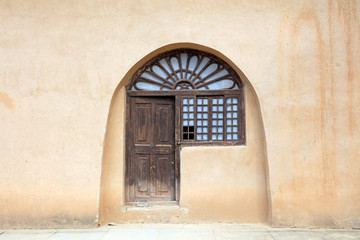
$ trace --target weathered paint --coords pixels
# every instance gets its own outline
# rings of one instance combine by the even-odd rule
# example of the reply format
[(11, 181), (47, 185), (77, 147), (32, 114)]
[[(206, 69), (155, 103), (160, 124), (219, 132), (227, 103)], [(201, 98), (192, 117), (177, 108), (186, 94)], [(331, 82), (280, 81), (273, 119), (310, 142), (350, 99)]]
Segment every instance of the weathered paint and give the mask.
[[(260, 222), (269, 217), (268, 223), (277, 226), (360, 227), (360, 164), (359, 160), (360, 152), (360, 83), (357, 79), (360, 74), (360, 1), (320, 0), (233, 1), (229, 0), (137, 1), (57, 1), (36, 1), (4, 0), (0, 3), (0, 138), (0, 227), (96, 226), (99, 213), (104, 223), (111, 219), (127, 222), (140, 220), (138, 211), (150, 221), (216, 221)], [(233, 213), (222, 204), (206, 215), (197, 202), (204, 201), (208, 204), (213, 197), (194, 199), (192, 190), (185, 187), (193, 175), (187, 171), (194, 156), (202, 151), (216, 166), (221, 161), (215, 157), (216, 148), (183, 149), (182, 172), (189, 177), (184, 181), (182, 208), (149, 211), (144, 215), (142, 210), (124, 210), (123, 203), (124, 147), (124, 93), (123, 86), (149, 53), (165, 45), (182, 42), (198, 43), (220, 52), (247, 80), (247, 87), (256, 104), (247, 106), (249, 112), (255, 107), (257, 117), (250, 121), (261, 136), (259, 146), (234, 147), (231, 157), (241, 166), (243, 159), (253, 159), (257, 167), (246, 173), (258, 175), (252, 186), (256, 216), (252, 220), (242, 207), (222, 194), (220, 199), (235, 207)], [(220, 188), (235, 179), (227, 176), (220, 180), (214, 193), (234, 191)], [(240, 200), (245, 196), (240, 181), (234, 183)], [(199, 178), (211, 184), (211, 179), (200, 174)], [(209, 172), (221, 175), (214, 166)]]

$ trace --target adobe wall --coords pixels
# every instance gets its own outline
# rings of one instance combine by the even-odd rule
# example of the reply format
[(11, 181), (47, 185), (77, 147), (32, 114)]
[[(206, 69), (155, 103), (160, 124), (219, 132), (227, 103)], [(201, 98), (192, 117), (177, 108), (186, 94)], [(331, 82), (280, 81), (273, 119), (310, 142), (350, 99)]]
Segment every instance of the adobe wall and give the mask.
[[(118, 180), (105, 187), (104, 182), (119, 178), (124, 166), (119, 162), (107, 164), (106, 159), (122, 156), (121, 150), (114, 155), (106, 148), (123, 146), (124, 138), (118, 138), (111, 143), (103, 141), (111, 135), (121, 133), (124, 126), (121, 110), (109, 107), (117, 100), (124, 98), (120, 80), (126, 81), (128, 74), (149, 53), (168, 44), (186, 42), (199, 44), (216, 50), (225, 56), (246, 75), (257, 102), (259, 118), (263, 120), (264, 146), (256, 159), (266, 159), (268, 165), (269, 209), (257, 209), (257, 217), (253, 221), (264, 221), (264, 212), (271, 212), (269, 224), (276, 226), (355, 227), (360, 228), (360, 161), (360, 107), (360, 82), (356, 80), (360, 73), (360, 44), (359, 1), (324, 0), (222, 1), (115, 1), (51, 1), (44, 0), (34, 1), (4, 0), (0, 3), (0, 172), (0, 227), (77, 227), (96, 226), (105, 209), (103, 203), (105, 194), (113, 195), (108, 199), (121, 199), (123, 185)], [(217, 186), (233, 184), (234, 189), (219, 188), (213, 193), (218, 195), (224, 191), (222, 200), (226, 201), (227, 192), (240, 191), (243, 175), (237, 173), (238, 183), (229, 177), (221, 178)], [(224, 221), (215, 214), (204, 218), (201, 212), (184, 210), (184, 214), (198, 220)], [(106, 204), (108, 217), (118, 218), (117, 208), (123, 202), (111, 201)], [(183, 170), (190, 166), (195, 148), (183, 149)], [(193, 191), (183, 192), (184, 207), (196, 206), (197, 200), (192, 199)], [(236, 159), (249, 150), (237, 146), (230, 155)], [(204, 150), (214, 164), (231, 164), (212, 158), (215, 148)], [(262, 191), (263, 175), (252, 182), (258, 193)], [(114, 132), (108, 132), (111, 116), (118, 125)], [(107, 168), (117, 169), (112, 174), (102, 175)], [(267, 171), (253, 166), (253, 173)], [(183, 172), (188, 181), (193, 175), (189, 172)], [(228, 221), (241, 221), (241, 217), (234, 220), (227, 214)], [(244, 211), (240, 207), (233, 212), (240, 214)], [(154, 213), (155, 219), (161, 218), (161, 214)], [(228, 213), (228, 209), (222, 207), (221, 212)], [(213, 168), (212, 174), (221, 174)], [(213, 179), (205, 179), (201, 178), (211, 184)], [(236, 174), (227, 169), (226, 173)], [(197, 156), (201, 165), (202, 158)]]

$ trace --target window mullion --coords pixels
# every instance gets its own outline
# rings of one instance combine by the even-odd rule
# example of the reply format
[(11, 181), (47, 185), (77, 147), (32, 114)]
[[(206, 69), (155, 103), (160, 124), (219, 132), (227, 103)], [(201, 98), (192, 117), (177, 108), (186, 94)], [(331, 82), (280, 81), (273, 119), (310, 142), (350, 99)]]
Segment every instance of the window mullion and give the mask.
[(212, 139), (212, 112), (213, 112), (212, 109), (212, 99), (213, 99), (212, 97), (208, 97), (208, 105), (209, 103), (208, 110), (208, 120), (209, 118), (208, 123), (208, 140), (211, 141)]

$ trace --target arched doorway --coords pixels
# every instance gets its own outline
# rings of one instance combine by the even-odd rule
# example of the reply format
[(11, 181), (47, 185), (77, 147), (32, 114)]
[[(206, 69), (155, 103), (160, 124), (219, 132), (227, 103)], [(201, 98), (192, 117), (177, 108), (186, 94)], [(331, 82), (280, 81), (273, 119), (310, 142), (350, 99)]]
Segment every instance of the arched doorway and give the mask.
[[(270, 214), (265, 136), (260, 107), (255, 91), (246, 76), (225, 56), (213, 49), (190, 43), (179, 43), (165, 46), (147, 55), (131, 68), (115, 90), (111, 103), (106, 130), (102, 168), (99, 220), (100, 225), (110, 222), (126, 223), (157, 222), (177, 223), (200, 222), (220, 222), (225, 221), (250, 223), (265, 222)], [(141, 188), (140, 194), (147, 197), (130, 200), (127, 188), (131, 183), (127, 177), (128, 166), (126, 154), (132, 152), (126, 149), (132, 137), (126, 134), (130, 127), (127, 123), (141, 124), (134, 129), (147, 129), (147, 123), (137, 123), (125, 118), (131, 115), (131, 98), (139, 99), (139, 114), (144, 116), (148, 110), (150, 118), (156, 118), (156, 112), (151, 114), (150, 108), (162, 108), (163, 113), (174, 111), (173, 126), (160, 125), (159, 130), (153, 132), (157, 133), (173, 127), (174, 141), (169, 144), (174, 151), (175, 163), (174, 179), (155, 175), (155, 180), (151, 180), (146, 174), (134, 181), (134, 185)], [(174, 81), (163, 88), (157, 83), (150, 90), (141, 89), (147, 84), (137, 85), (138, 90), (132, 88), (146, 68), (161, 60), (164, 55), (185, 50), (192, 52), (211, 55), (219, 59), (221, 64), (230, 66), (227, 71), (234, 77), (239, 77), (237, 86), (229, 83), (233, 80), (217, 84), (217, 89), (202, 89), (198, 89), (186, 81), (181, 81), (180, 72), (174, 69), (180, 80)], [(154, 156), (139, 158), (141, 166), (134, 169), (151, 169), (151, 164), (155, 165), (154, 173), (167, 168), (166, 163), (172, 161), (165, 156), (160, 162), (149, 162)], [(165, 179), (170, 179), (174, 182), (175, 194), (170, 192), (167, 199), (156, 199), (156, 194), (164, 194), (165, 190), (171, 189)], [(235, 119), (239, 122), (231, 123), (235, 125), (243, 121), (236, 129), (225, 128), (224, 121)], [(146, 211), (134, 204), (143, 200), (150, 202)], [(187, 67), (179, 64), (185, 73), (192, 75)], [(138, 140), (146, 142), (145, 130)], [(162, 135), (154, 138), (162, 141), (166, 138)], [(157, 118), (169, 119), (165, 113)], [(164, 201), (171, 204), (164, 207), (160, 203)], [(143, 104), (152, 105), (147, 111)], [(151, 146), (136, 146), (150, 149)], [(229, 113), (229, 119), (223, 119)], [(162, 151), (171, 151), (162, 147)], [(152, 151), (159, 152), (159, 148)], [(180, 138), (180, 147), (177, 145)], [(160, 208), (154, 207), (159, 204)], [(144, 98), (149, 102), (144, 102)]]

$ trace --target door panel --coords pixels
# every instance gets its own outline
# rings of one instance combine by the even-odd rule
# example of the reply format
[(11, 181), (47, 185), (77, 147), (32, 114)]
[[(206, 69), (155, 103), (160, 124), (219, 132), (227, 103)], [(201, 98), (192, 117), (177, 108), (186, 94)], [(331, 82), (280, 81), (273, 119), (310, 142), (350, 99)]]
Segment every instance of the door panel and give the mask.
[(169, 201), (175, 200), (175, 174), (174, 153), (175, 149), (174, 142), (175, 135), (174, 122), (174, 100), (170, 98), (154, 97), (130, 97), (130, 118), (128, 119), (130, 128), (128, 132), (129, 138), (127, 142), (128, 156), (127, 164), (129, 164), (127, 175), (128, 201), (139, 201), (143, 200), (156, 201)]

